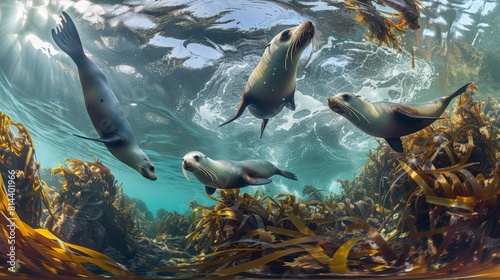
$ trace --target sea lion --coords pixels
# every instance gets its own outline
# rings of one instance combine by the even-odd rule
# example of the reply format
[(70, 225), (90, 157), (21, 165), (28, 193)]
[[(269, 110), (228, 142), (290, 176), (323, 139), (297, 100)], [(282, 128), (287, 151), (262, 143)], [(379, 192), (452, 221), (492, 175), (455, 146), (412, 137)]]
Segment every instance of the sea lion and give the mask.
[(263, 56), (257, 66), (253, 71), (247, 81), (242, 98), (236, 113), (226, 121), (218, 126), (219, 127), (231, 122), (240, 117), (247, 107), (254, 116), (263, 120), (261, 126), (261, 139), (268, 120), (272, 117), (278, 114), (285, 106), (291, 110), (295, 110), (294, 94), (296, 86), (296, 75), (299, 59), (302, 53), (310, 43), (314, 35), (315, 29), (313, 23), (305, 20), (303, 23), (297, 26), (283, 30), (278, 34), (266, 45)]
[(121, 161), (136, 170), (145, 177), (151, 180), (157, 179), (154, 169), (154, 165), (146, 154), (141, 150), (137, 144), (134, 132), (126, 118), (123, 110), (113, 92), (109, 86), (106, 78), (100, 69), (85, 55), (78, 32), (74, 23), (67, 13), (62, 12), (61, 23), (56, 29), (52, 29), (52, 36), (55, 42), (77, 65), (87, 111), (92, 122), (100, 138), (92, 138), (76, 135), (78, 137), (103, 143), (114, 156)]
[(469, 88), (474, 89), (476, 85), (470, 82), (448, 96), (438, 98), (426, 103), (414, 104), (401, 104), (389, 102), (376, 102), (370, 103), (351, 93), (340, 93), (329, 98), (327, 102), (330, 109), (346, 118), (364, 132), (372, 136), (384, 138), (393, 149), (398, 152), (403, 152), (402, 142), (400, 137), (406, 135), (416, 132), (428, 126), (438, 119), (447, 107), (452, 99), (467, 91)]
[(242, 161), (220, 160), (213, 160), (202, 153), (197, 151), (193, 151), (186, 154), (182, 160), (182, 171), (187, 180), (191, 180), (187, 172), (192, 172), (199, 181), (205, 185), (206, 193), (210, 195), (214, 193), (217, 188), (224, 189), (240, 188), (250, 185), (261, 185), (273, 182), (268, 178), (276, 174), (280, 175), (293, 180), (297, 180), (296, 175), (290, 172), (279, 169), (270, 162), (262, 160), (246, 160)]

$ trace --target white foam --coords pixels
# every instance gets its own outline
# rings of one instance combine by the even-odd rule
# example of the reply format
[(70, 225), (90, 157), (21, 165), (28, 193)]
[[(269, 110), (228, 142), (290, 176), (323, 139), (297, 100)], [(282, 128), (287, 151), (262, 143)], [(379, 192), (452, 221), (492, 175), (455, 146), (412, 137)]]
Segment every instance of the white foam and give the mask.
[(320, 112), (328, 110), (325, 104), (319, 101), (308, 95), (304, 95), (299, 91), (295, 91), (296, 110), (292, 111), (285, 107), (285, 108), (282, 110), (286, 112), (284, 114), (280, 113), (279, 115), (280, 119), (285, 121), (285, 122), (277, 126), (276, 130), (280, 130), (289, 131), (293, 125), (299, 123), (304, 120), (315, 116), (319, 114)]

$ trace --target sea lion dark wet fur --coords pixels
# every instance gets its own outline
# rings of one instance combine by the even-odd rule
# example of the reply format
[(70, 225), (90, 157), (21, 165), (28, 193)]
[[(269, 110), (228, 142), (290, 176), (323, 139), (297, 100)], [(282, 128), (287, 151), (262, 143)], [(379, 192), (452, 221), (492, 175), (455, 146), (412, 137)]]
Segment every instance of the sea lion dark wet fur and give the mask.
[(143, 176), (151, 180), (157, 179), (154, 169), (154, 165), (146, 154), (141, 150), (137, 144), (134, 132), (126, 118), (123, 110), (114, 94), (109, 86), (106, 78), (100, 69), (85, 55), (81, 41), (78, 32), (74, 23), (67, 13), (63, 12), (61, 25), (56, 30), (52, 28), (52, 36), (55, 42), (64, 52), (70, 56), (77, 66), (81, 84), (83, 91), (86, 108), (90, 118), (100, 138), (92, 138), (75, 135), (79, 137), (103, 143), (114, 156), (137, 171)]
[(406, 135), (416, 132), (428, 126), (438, 119), (447, 107), (452, 99), (475, 87), (474, 83), (470, 82), (448, 96), (438, 98), (427, 103), (413, 104), (401, 104), (389, 102), (376, 102), (370, 103), (351, 93), (340, 93), (329, 98), (327, 102), (330, 109), (346, 118), (364, 132), (372, 136), (385, 138), (391, 147), (398, 152), (403, 152), (402, 142), (400, 137)]
[(262, 138), (263, 132), (269, 119), (279, 113), (285, 106), (291, 110), (295, 110), (294, 94), (296, 85), (296, 75), (299, 59), (303, 51), (310, 43), (314, 35), (315, 29), (312, 22), (306, 21), (295, 27), (286, 29), (276, 35), (266, 47), (263, 55), (258, 65), (253, 71), (248, 79), (242, 98), (236, 113), (226, 121), (218, 126), (219, 127), (231, 122), (240, 117), (246, 107), (257, 118), (263, 119), (261, 127), (260, 137)]
[(276, 174), (280, 175), (293, 180), (297, 180), (296, 175), (290, 172), (279, 169), (270, 162), (262, 160), (246, 160), (242, 161), (220, 160), (213, 160), (202, 153), (197, 151), (187, 153), (183, 158), (182, 163), (182, 171), (186, 179), (190, 180), (187, 171), (192, 172), (199, 181), (205, 185), (206, 193), (210, 195), (214, 193), (217, 188), (224, 189), (240, 188), (250, 185), (260, 185), (267, 184), (272, 181), (268, 178)]

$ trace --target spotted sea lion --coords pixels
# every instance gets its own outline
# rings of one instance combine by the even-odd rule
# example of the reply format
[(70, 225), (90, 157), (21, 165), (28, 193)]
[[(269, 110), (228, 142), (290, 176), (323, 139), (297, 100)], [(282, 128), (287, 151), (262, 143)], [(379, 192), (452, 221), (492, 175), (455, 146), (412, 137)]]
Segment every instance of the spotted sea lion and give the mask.
[(296, 75), (299, 59), (302, 53), (310, 43), (314, 35), (315, 29), (312, 22), (306, 21), (301, 24), (292, 28), (285, 29), (278, 34), (266, 45), (263, 56), (257, 66), (253, 71), (247, 81), (242, 98), (236, 113), (226, 121), (218, 126), (219, 127), (231, 122), (240, 117), (247, 107), (254, 116), (263, 120), (261, 126), (261, 137), (269, 119), (281, 112), (282, 108), (285, 106), (291, 110), (295, 110), (294, 94), (296, 86)]
[(327, 102), (330, 109), (346, 118), (364, 132), (372, 136), (384, 138), (393, 149), (398, 152), (403, 152), (403, 147), (400, 137), (406, 135), (416, 132), (428, 126), (438, 119), (447, 107), (452, 99), (467, 91), (469, 87), (474, 90), (475, 86), (471, 81), (450, 95), (438, 98), (426, 103), (414, 104), (401, 104), (389, 102), (376, 102), (370, 103), (351, 93), (340, 93), (329, 98)]
[(250, 185), (261, 185), (273, 182), (268, 178), (276, 174), (280, 175), (293, 180), (297, 180), (296, 175), (290, 172), (279, 169), (270, 162), (262, 160), (246, 160), (242, 161), (220, 160), (213, 160), (202, 153), (197, 151), (193, 151), (186, 154), (182, 160), (182, 171), (187, 180), (191, 180), (187, 172), (192, 172), (199, 181), (205, 185), (206, 193), (210, 195), (214, 193), (217, 188), (224, 189), (240, 188)]
[(78, 32), (74, 23), (67, 13), (63, 12), (61, 18), (61, 23), (56, 29), (52, 29), (52, 36), (55, 42), (77, 65), (87, 111), (92, 122), (100, 138), (92, 138), (75, 135), (82, 138), (100, 142), (104, 144), (111, 153), (119, 160), (136, 170), (145, 177), (151, 180), (156, 180), (157, 177), (154, 170), (154, 166), (149, 157), (141, 150), (137, 144), (134, 132), (126, 118), (123, 110), (113, 92), (109, 86), (106, 78), (100, 69), (85, 55), (81, 41)]

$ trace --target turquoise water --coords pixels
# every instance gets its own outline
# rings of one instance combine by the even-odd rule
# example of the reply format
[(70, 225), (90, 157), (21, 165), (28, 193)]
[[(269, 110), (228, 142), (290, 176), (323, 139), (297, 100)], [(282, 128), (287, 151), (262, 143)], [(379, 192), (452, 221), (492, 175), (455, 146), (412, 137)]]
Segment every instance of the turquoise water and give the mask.
[[(500, 61), (499, 7), (496, 1), (421, 1), (426, 10), (420, 21), (422, 28), (415, 32), (408, 30), (402, 52), (364, 40), (367, 29), (354, 21), (355, 14), (340, 8), (343, 1), (188, 1), (34, 0), (30, 1), (1, 1), (0, 6), (0, 110), (26, 125), (32, 134), (38, 160), (42, 167), (56, 167), (68, 157), (91, 161), (93, 155), (101, 160), (124, 186), (125, 194), (144, 200), (153, 214), (159, 207), (184, 213), (193, 198), (202, 204), (210, 204), (202, 184), (196, 181), (187, 181), (181, 173), (181, 159), (188, 151), (200, 151), (214, 159), (263, 159), (298, 175), (298, 182), (275, 176), (270, 185), (244, 188), (249, 193), (264, 189), (300, 195), (303, 185), (313, 185), (317, 188), (338, 192), (339, 186), (335, 179), (350, 179), (363, 167), (368, 149), (378, 147), (377, 140), (364, 134), (343, 118), (332, 114), (326, 104), (326, 98), (343, 91), (352, 91), (371, 101), (388, 100), (399, 102), (422, 101), (450, 93), (471, 79), (478, 84), (482, 94), (494, 93), (500, 85), (494, 74)], [(113, 157), (103, 145), (75, 137), (71, 134), (97, 136), (85, 109), (76, 67), (71, 59), (56, 46), (49, 31), (56, 26), (62, 11), (67, 11), (75, 21), (87, 54), (103, 71), (122, 106), (141, 146), (155, 163), (158, 180), (151, 182)], [(285, 109), (269, 122), (263, 137), (259, 139), (261, 121), (246, 111), (240, 119), (221, 128), (216, 127), (234, 113), (242, 95), (246, 80), (261, 57), (264, 47), (274, 35), (283, 29), (300, 23), (305, 20), (313, 21), (318, 31), (313, 43), (302, 55), (297, 75), (296, 111)], [(412, 68), (410, 48), (415, 49), (415, 67)]]

